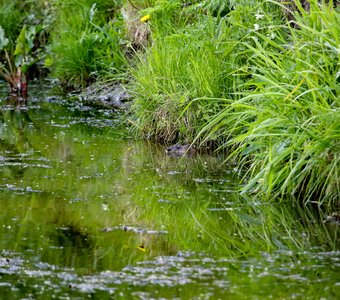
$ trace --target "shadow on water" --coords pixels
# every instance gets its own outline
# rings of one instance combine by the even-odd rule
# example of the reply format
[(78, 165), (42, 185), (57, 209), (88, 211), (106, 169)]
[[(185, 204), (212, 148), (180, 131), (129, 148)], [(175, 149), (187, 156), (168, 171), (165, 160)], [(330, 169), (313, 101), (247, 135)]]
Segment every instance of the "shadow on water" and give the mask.
[(31, 298), (35, 299), (66, 298), (123, 299), (261, 299), (265, 298), (334, 299), (340, 296), (339, 268), (340, 264), (338, 222), (325, 222), (330, 213), (313, 208), (299, 206), (293, 201), (267, 203), (238, 193), (239, 183), (237, 166), (223, 166), (224, 157), (201, 154), (181, 157), (167, 157), (164, 147), (128, 139), (127, 129), (122, 126), (119, 115), (107, 110), (95, 110), (82, 104), (69, 102), (63, 97), (48, 95), (48, 91), (38, 87), (24, 107), (6, 102), (5, 97), (0, 98), (0, 247), (0, 292), (4, 299)]

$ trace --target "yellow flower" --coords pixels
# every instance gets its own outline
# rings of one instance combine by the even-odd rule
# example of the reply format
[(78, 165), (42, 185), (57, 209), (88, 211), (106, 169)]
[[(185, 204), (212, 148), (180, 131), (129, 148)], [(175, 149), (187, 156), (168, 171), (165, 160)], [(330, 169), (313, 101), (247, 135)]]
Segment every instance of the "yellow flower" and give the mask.
[(142, 22), (146, 22), (152, 17), (148, 14), (144, 16), (139, 20)]

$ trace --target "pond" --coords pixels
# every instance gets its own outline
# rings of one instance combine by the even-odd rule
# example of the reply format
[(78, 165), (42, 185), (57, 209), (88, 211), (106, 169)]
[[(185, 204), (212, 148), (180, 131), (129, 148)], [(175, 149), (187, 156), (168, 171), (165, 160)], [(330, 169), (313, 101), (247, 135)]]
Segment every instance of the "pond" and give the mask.
[(330, 219), (327, 213), (315, 207), (303, 207), (291, 201), (267, 202), (239, 193), (239, 172), (237, 165), (226, 164), (224, 155), (196, 154), (191, 156), (173, 157), (166, 155), (164, 146), (133, 139), (121, 121), (121, 113), (87, 106), (57, 95), (47, 85), (34, 87), (27, 104), (18, 105), (14, 100), (7, 100), (4, 83), (0, 95), (0, 248), (0, 299), (276, 299), (340, 299), (340, 270), (339, 223)]

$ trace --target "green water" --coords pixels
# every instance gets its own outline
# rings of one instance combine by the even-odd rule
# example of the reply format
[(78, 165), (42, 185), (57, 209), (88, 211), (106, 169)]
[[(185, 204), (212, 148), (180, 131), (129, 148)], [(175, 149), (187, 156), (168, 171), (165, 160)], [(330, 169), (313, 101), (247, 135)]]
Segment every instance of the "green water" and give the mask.
[(241, 195), (237, 192), (239, 179), (237, 165), (223, 164), (225, 157), (203, 154), (187, 157), (168, 157), (165, 152), (165, 147), (131, 139), (126, 128), (121, 125), (121, 116), (117, 113), (73, 103), (53, 93), (47, 86), (36, 86), (26, 105), (6, 100), (6, 91), (3, 84), (0, 100), (0, 299), (284, 299), (340, 299), (340, 277), (339, 224), (335, 222), (324, 222), (328, 214), (316, 208), (301, 207), (288, 201), (266, 203), (249, 195)]

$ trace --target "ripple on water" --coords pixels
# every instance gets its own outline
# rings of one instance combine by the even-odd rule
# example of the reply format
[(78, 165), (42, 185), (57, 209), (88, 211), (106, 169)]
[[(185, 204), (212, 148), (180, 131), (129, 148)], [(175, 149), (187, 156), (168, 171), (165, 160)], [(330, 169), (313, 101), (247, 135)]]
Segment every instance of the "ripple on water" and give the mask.
[(33, 189), (30, 187), (29, 186), (25, 187), (18, 187), (12, 184), (3, 184), (5, 185), (0, 185), (0, 190), (3, 191), (8, 191), (18, 193), (20, 194), (25, 193), (39, 193), (43, 192), (41, 190), (37, 190)]
[(117, 124), (117, 121), (113, 118), (104, 118), (92, 117), (89, 117), (85, 118), (72, 118), (74, 119), (67, 124), (71, 125), (84, 124), (91, 127), (100, 128), (112, 127)]
[[(256, 259), (214, 258), (201, 254), (182, 252), (175, 256), (160, 256), (128, 266), (119, 271), (106, 271), (84, 275), (79, 274), (74, 270), (51, 265), (47, 263), (39, 262), (32, 264), (27, 260), (21, 258), (18, 253), (2, 252), (0, 260), (0, 271), (1, 275), (16, 276), (24, 284), (34, 278), (38, 290), (42, 293), (52, 293), (57, 297), (69, 297), (75, 293), (86, 294), (94, 294), (101, 291), (109, 295), (113, 293), (130, 294), (146, 293), (147, 298), (154, 297), (158, 293), (162, 294), (162, 288), (177, 288), (187, 286), (206, 288), (204, 296), (219, 289), (221, 293), (226, 292), (237, 295), (244, 293), (244, 289), (259, 284), (262, 290), (254, 289), (257, 296), (275, 296), (275, 289), (289, 289), (299, 297), (304, 296), (305, 288), (311, 284), (317, 284), (322, 282), (334, 287), (339, 287), (340, 283), (337, 274), (338, 266), (333, 266), (334, 262), (338, 263), (340, 258), (340, 252), (296, 253), (279, 251), (273, 254), (264, 253)], [(4, 276), (0, 281), (0, 287), (16, 290)], [(308, 263), (303, 266), (295, 259), (304, 256)], [(248, 276), (239, 276), (243, 272)]]
[(52, 168), (50, 164), (50, 160), (47, 159), (43, 157), (32, 157), (32, 153), (14, 153), (10, 152), (6, 151), (8, 152), (3, 153), (0, 156), (0, 167), (17, 167), (26, 169), (27, 168), (41, 168), (48, 169)]

